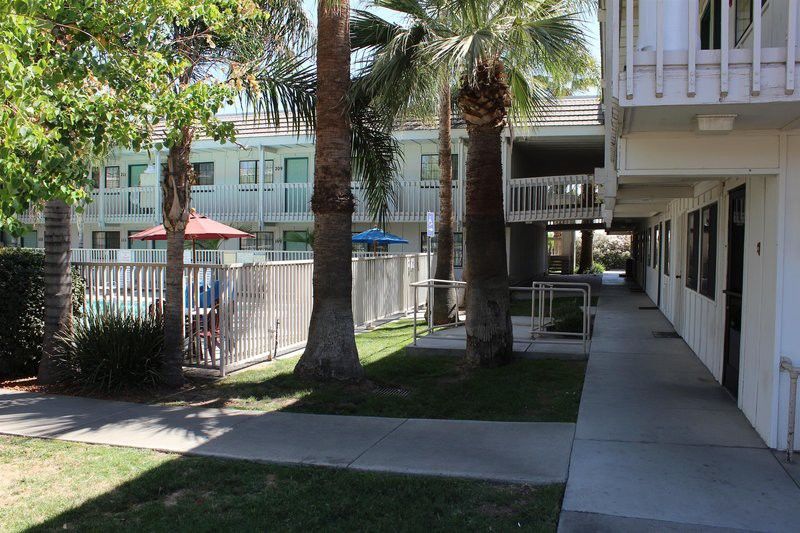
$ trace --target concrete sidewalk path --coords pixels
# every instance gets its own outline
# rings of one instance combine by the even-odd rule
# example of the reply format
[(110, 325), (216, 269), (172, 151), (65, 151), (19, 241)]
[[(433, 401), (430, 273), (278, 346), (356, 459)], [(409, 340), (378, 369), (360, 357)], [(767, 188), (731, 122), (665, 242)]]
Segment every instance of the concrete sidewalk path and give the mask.
[(318, 465), (376, 471), (473, 478), (497, 481), (539, 484), (565, 482), (575, 425), (566, 423), (525, 423), (416, 419), (323, 415), (183, 407), (170, 407), (21, 392), (0, 389), (0, 433), (90, 443), (135, 447), (197, 455), (293, 464)]
[(800, 489), (738, 409), (734, 401), (681, 339), (655, 338), (652, 331), (672, 331), (672, 326), (659, 311), (639, 308), (654, 305), (644, 294), (631, 292), (619, 278), (608, 275), (599, 304), (572, 454), (569, 477), (559, 526), (559, 532), (698, 531), (800, 531)]

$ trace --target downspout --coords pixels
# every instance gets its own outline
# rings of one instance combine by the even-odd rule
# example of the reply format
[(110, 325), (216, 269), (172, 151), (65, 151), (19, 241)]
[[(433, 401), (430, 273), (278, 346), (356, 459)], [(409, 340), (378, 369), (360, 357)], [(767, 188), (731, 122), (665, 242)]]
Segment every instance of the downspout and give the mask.
[(780, 370), (788, 373), (790, 380), (789, 403), (787, 439), (787, 447), (786, 451), (787, 457), (787, 462), (791, 463), (792, 459), (794, 444), (795, 423), (797, 390), (798, 377), (800, 374), (800, 367), (794, 366), (792, 360), (785, 356), (781, 358), (780, 366)]

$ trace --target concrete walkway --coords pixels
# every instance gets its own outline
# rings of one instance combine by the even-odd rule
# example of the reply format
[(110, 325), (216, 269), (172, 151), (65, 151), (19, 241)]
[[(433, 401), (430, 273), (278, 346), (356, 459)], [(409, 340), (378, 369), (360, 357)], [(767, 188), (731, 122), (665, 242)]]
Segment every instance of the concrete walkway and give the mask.
[(169, 407), (20, 392), (0, 389), (0, 433), (33, 437), (144, 448), (198, 455), (294, 464), (320, 465), (376, 471), (476, 478), (508, 482), (551, 483), (565, 482), (575, 425), (566, 423), (519, 423), (340, 416), (185, 407)]
[(656, 339), (651, 332), (673, 330), (663, 315), (655, 310), (641, 310), (638, 306), (653, 306), (644, 294), (631, 292), (620, 277), (607, 274), (595, 321), (595, 329), (577, 426), (559, 531), (696, 531), (721, 530), (800, 531), (800, 489), (754, 431), (726, 391), (716, 381), (681, 339)]

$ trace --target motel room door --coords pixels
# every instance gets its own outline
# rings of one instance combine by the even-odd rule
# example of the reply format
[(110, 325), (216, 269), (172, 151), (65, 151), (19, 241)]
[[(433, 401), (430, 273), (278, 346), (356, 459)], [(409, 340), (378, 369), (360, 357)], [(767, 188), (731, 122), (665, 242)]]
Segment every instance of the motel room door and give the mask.
[(723, 369), (723, 385), (736, 397), (738, 393), (742, 324), (742, 298), (744, 283), (745, 216), (745, 186), (741, 186), (729, 192), (727, 279), (725, 293), (725, 317)]

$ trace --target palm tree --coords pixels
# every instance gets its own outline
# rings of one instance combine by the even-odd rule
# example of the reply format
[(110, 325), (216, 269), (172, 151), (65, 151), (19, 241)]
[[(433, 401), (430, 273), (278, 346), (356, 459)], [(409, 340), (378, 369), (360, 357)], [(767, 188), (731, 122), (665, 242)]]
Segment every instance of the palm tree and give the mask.
[[(422, 71), (424, 65), (440, 65), (458, 76), (457, 103), (467, 128), (469, 148), (466, 164), (465, 268), (468, 272), (466, 358), (469, 364), (487, 366), (505, 363), (511, 359), (513, 340), (509, 308), (510, 302), (506, 259), (501, 158), (501, 136), (511, 111), (519, 118), (533, 118), (554, 96), (553, 90), (584, 80), (583, 75), (593, 70), (593, 62), (585, 46), (576, 10), (586, 2), (582, 0), (518, 0), (506, 2), (487, 0), (379, 0), (375, 5), (395, 11), (412, 22), (406, 25), (391, 22), (374, 15), (368, 17), (372, 24), (371, 41), (380, 43), (384, 50), (370, 66), (370, 86), (376, 93), (383, 92), (389, 100), (406, 96), (414, 83), (403, 79), (411, 72)], [(445, 8), (447, 16), (437, 16)]]
[(295, 368), (295, 373), (303, 378), (330, 380), (357, 381), (363, 378), (364, 372), (359, 360), (354, 335), (354, 323), (352, 309), (351, 233), (354, 198), (350, 187), (351, 173), (352, 134), (348, 100), (351, 81), (350, 74), (349, 0), (319, 0), (318, 7), (316, 133), (314, 191), (311, 202), (314, 219), (314, 233), (315, 237), (313, 283), (313, 305), (307, 345)]
[[(384, 32), (387, 22), (369, 11), (355, 10), (351, 32), (353, 50), (365, 53), (358, 63), (365, 69), (360, 81), (360, 89), (368, 93), (373, 91), (370, 85), (380, 87), (372, 97), (380, 101), (391, 115), (400, 119), (408, 115), (437, 115), (439, 132), (438, 140), (439, 196), (440, 217), (437, 232), (436, 263), (434, 277), (439, 280), (454, 280), (454, 217), (452, 195), (451, 125), (453, 104), (451, 86), (453, 82), (452, 72), (445, 65), (421, 62), (416, 55), (419, 42), (430, 31), (427, 22), (445, 17), (445, 3), (429, 2), (423, 17), (411, 9), (407, 14), (412, 22), (406, 33)], [(441, 287), (434, 289), (433, 320), (435, 324), (452, 323), (457, 312), (457, 295), (455, 289)], [(401, 85), (396, 85), (392, 88), (373, 79), (387, 69), (390, 64), (401, 64), (402, 74)], [(383, 2), (379, 6), (394, 8), (394, 4)]]
[(166, 385), (175, 387), (183, 384), (184, 337), (183, 281), (185, 234), (191, 203), (191, 186), (195, 180), (190, 154), (193, 140), (200, 132), (219, 139), (233, 139), (232, 126), (216, 119), (215, 113), (228, 97), (231, 87), (236, 87), (243, 100), (253, 107), (254, 113), (274, 123), (290, 119), (298, 134), (312, 122), (314, 115), (313, 73), (297, 50), (307, 39), (309, 25), (300, 1), (288, 0), (280, 2), (261, 0), (255, 3), (268, 17), (255, 16), (244, 8), (237, 27), (213, 31), (199, 23), (173, 24), (174, 51), (187, 66), (173, 87), (171, 96), (177, 104), (164, 120), (166, 141), (168, 148), (167, 165), (161, 180), (163, 220), (167, 235), (166, 298), (164, 306), (165, 360), (163, 381)]

